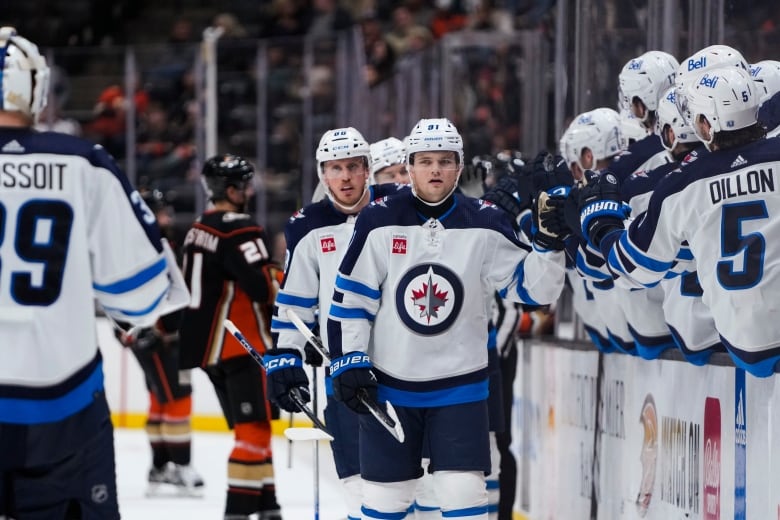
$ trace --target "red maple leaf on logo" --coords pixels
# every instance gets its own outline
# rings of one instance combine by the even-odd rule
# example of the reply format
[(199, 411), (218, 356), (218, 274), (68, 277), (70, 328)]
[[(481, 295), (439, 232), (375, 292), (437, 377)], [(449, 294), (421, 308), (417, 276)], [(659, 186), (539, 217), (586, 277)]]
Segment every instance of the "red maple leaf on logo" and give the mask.
[(416, 290), (412, 289), (412, 298), (414, 305), (418, 307), (420, 311), (420, 318), (425, 317), (429, 324), (432, 317), (437, 318), (439, 308), (443, 306), (448, 299), (448, 295), (447, 291), (439, 291), (438, 284), (432, 283), (430, 276), (427, 283), (423, 283), (422, 290)]

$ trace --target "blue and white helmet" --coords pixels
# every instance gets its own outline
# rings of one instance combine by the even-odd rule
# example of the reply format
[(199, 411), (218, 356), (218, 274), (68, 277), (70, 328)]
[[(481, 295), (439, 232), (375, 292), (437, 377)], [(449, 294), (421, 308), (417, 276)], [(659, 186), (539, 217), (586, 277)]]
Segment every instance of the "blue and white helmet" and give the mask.
[(406, 161), (406, 150), (403, 142), (395, 137), (390, 137), (371, 144), (370, 149), (371, 160), (370, 171), (372, 176), (377, 172), (387, 167), (399, 164), (404, 164)]
[[(693, 79), (686, 90), (685, 115), (699, 138), (708, 148), (716, 132), (738, 130), (756, 124), (758, 108), (760, 104), (760, 95), (749, 71), (734, 67), (727, 67), (708, 70)], [(696, 121), (705, 116), (711, 127), (710, 138), (706, 139), (699, 133)]]
[(16, 29), (12, 27), (1, 27), (0, 32), (0, 47), (2, 68), (0, 82), (2, 93), (0, 110), (7, 111), (19, 111), (29, 116), (35, 121), (47, 103), (50, 78), (50, 70), (35, 44), (17, 34)]
[[(630, 106), (634, 98), (640, 99), (648, 111), (656, 111), (658, 100), (663, 92), (673, 84), (679, 64), (672, 54), (661, 51), (653, 50), (645, 53), (638, 57), (631, 60), (625, 64), (619, 75), (619, 89), (622, 100), (621, 106)], [(642, 121), (646, 121), (648, 113), (646, 112)]]
[(410, 165), (410, 156), (416, 152), (429, 151), (453, 151), (457, 153), (460, 167), (464, 165), (463, 144), (461, 136), (453, 124), (447, 118), (436, 118), (432, 119), (421, 119), (414, 127), (410, 133), (405, 139), (404, 144), (406, 148), (406, 162)]
[[(560, 143), (561, 153), (569, 166), (574, 162), (583, 170), (587, 169), (580, 162), (583, 152), (587, 147), (593, 155), (594, 162), (615, 156), (624, 149), (624, 141), (621, 131), (621, 117), (615, 110), (603, 107), (578, 115), (572, 122), (562, 137)], [(592, 165), (590, 169), (594, 169), (596, 165)]]
[(323, 173), (322, 164), (324, 161), (343, 159), (353, 157), (364, 157), (367, 165), (370, 161), (370, 148), (368, 143), (359, 131), (352, 127), (344, 127), (326, 131), (321, 138), (318, 145), (315, 156), (317, 164), (318, 175), (322, 178)]
[[(662, 144), (667, 151), (671, 151), (679, 143), (691, 143), (699, 141), (690, 125), (684, 117), (680, 114), (676, 100), (676, 87), (669, 87), (660, 100), (657, 111), (656, 132), (661, 138)], [(664, 129), (667, 127), (671, 128), (675, 136), (674, 142), (668, 144), (664, 138)]]
[(775, 93), (780, 92), (780, 61), (772, 60), (763, 60), (750, 65), (750, 69), (751, 75), (759, 90), (762, 104), (767, 99), (773, 96)]

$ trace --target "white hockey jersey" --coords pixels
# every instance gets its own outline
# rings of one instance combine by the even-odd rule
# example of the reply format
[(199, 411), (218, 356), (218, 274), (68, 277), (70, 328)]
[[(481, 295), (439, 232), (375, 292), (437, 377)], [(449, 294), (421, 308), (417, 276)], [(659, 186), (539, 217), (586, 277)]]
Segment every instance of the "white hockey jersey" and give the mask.
[(714, 152), (694, 159), (688, 158), (680, 173), (667, 176), (658, 184), (645, 213), (634, 221), (627, 232), (610, 234), (602, 245), (611, 270), (649, 286), (661, 280), (671, 268), (683, 242), (687, 242), (696, 261), (705, 304), (711, 310), (719, 332), (738, 365), (761, 377), (771, 374), (775, 363), (780, 357), (780, 308), (776, 295), (780, 289), (780, 251), (774, 238), (780, 235), (780, 186), (780, 138), (761, 139), (739, 148)]
[(442, 406), (487, 398), (487, 360), (488, 322), (495, 290), (505, 299), (537, 305), (551, 303), (559, 296), (564, 280), (564, 252), (535, 250), (519, 241), (508, 216), (490, 203), (458, 195), (453, 196), (454, 203), (439, 219), (425, 218), (418, 210), (411, 192), (371, 203), (359, 216), (352, 241), (340, 267), (327, 326), (331, 358), (355, 351), (368, 352), (379, 383), (379, 398), (403, 406)]
[(169, 272), (154, 215), (103, 148), (67, 135), (6, 128), (0, 131), (0, 340), (0, 423), (34, 424), (57, 421), (70, 416), (92, 402), (94, 393), (104, 387), (96, 334), (94, 297), (114, 318), (135, 324), (149, 325), (155, 322), (170, 289)]
[[(298, 331), (287, 316), (287, 311), (292, 310), (312, 329), (317, 318), (320, 331), (326, 331), (327, 314), (333, 294), (337, 272), (353, 233), (356, 216), (346, 214), (335, 209), (329, 199), (325, 198), (298, 211), (291, 216), (285, 228), (286, 248), (285, 277), (277, 297), (271, 329), (275, 337), (275, 348), (294, 348), (300, 350), (302, 357), (306, 339)], [(370, 185), (371, 198), (383, 197), (409, 188), (398, 184)], [(323, 333), (321, 338), (327, 349), (327, 335)]]

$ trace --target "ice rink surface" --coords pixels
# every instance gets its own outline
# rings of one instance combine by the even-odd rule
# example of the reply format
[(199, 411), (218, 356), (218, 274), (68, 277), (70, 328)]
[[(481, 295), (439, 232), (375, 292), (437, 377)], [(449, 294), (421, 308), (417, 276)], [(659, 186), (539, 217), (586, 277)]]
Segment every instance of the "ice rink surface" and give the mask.
[[(205, 492), (202, 498), (171, 496), (146, 497), (147, 475), (151, 462), (151, 452), (145, 432), (140, 429), (115, 429), (117, 480), (121, 515), (123, 519), (134, 520), (208, 519), (219, 520), (223, 518), (226, 486), (227, 457), (232, 447), (232, 435), (227, 433), (194, 433), (192, 451), (193, 465), (203, 477), (205, 482)], [(281, 505), (284, 520), (304, 520), (315, 519), (314, 493), (314, 448), (312, 442), (296, 442), (292, 448), (291, 467), (288, 467), (289, 444), (285, 438), (274, 436), (273, 441), (274, 465), (278, 500)], [(346, 518), (347, 513), (328, 443), (322, 441), (319, 446), (319, 520), (341, 520)]]

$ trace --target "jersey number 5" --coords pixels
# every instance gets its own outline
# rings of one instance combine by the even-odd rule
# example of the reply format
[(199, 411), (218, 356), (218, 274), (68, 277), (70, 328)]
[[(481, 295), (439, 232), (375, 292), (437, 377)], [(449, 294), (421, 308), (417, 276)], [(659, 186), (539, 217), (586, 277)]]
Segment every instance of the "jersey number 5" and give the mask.
[(766, 243), (764, 236), (759, 232), (743, 234), (742, 223), (749, 220), (762, 219), (768, 218), (768, 212), (764, 201), (753, 201), (745, 203), (724, 205), (722, 211), (721, 258), (730, 257), (717, 262), (717, 278), (722, 287), (731, 290), (748, 289), (758, 284), (763, 276), (763, 271)]
[[(16, 218), (16, 227), (12, 234), (13, 246), (6, 247), (7, 252), (15, 252), (20, 260), (40, 266), (30, 266), (29, 270), (13, 270), (10, 275), (10, 295), (15, 302), (24, 305), (49, 306), (57, 300), (61, 290), (73, 218), (72, 208), (65, 202), (56, 200), (36, 199), (26, 203), (19, 208)], [(0, 203), (0, 246), (2, 246), (5, 238), (7, 215), (6, 207)], [(0, 259), (0, 271), (4, 267)]]

